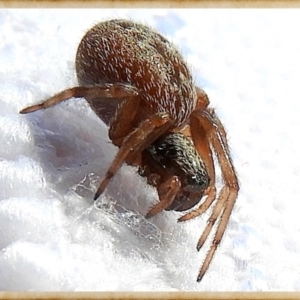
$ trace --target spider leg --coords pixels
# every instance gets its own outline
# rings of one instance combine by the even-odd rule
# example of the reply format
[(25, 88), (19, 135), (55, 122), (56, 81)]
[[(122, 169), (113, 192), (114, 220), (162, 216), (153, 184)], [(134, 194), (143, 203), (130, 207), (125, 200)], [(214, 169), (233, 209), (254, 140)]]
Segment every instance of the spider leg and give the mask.
[(208, 106), (210, 102), (209, 103), (209, 99), (205, 91), (202, 89), (198, 87), (196, 87), (197, 95), (197, 102), (196, 109), (198, 109), (205, 110)]
[(217, 228), (210, 250), (208, 252), (200, 270), (197, 279), (198, 283), (202, 279), (209, 266), (212, 259), (219, 244), (222, 239), (232, 211), (237, 195), (237, 191), (233, 192), (225, 185), (221, 191), (221, 192), (217, 203), (215, 207), (211, 216), (208, 221), (208, 224), (200, 238), (197, 245), (197, 250), (199, 251), (203, 245), (207, 238), (213, 226), (218, 218), (220, 217), (220, 221)]
[(108, 184), (110, 180), (125, 161), (129, 164), (133, 163), (138, 155), (146, 148), (171, 127), (173, 123), (168, 114), (164, 113), (157, 113), (152, 116), (148, 119), (140, 123), (140, 125), (127, 136), (124, 139), (122, 144), (117, 154), (108, 170), (95, 195), (94, 200), (96, 200), (102, 193)]
[(133, 125), (132, 123), (137, 113), (139, 106), (140, 102), (138, 97), (129, 97), (120, 102), (120, 103), (112, 121), (109, 130), (109, 137), (114, 144), (119, 147), (121, 146), (124, 140), (128, 135), (132, 131)]
[(187, 213), (178, 219), (178, 222), (186, 221), (191, 219), (195, 218), (205, 212), (211, 205), (215, 199), (216, 197), (216, 188), (214, 187), (209, 186), (206, 190), (203, 196), (207, 196), (207, 197), (203, 203), (197, 208)]
[(76, 98), (122, 98), (136, 96), (138, 93), (136, 89), (129, 85), (118, 83), (113, 84), (109, 83), (104, 83), (106, 84), (101, 84), (89, 86), (80, 86), (67, 89), (59, 93), (39, 104), (28, 107), (20, 111), (21, 114), (25, 114), (36, 111), (36, 110), (45, 109), (52, 106), (69, 99), (73, 97)]
[[(200, 270), (197, 280), (199, 283), (204, 275), (223, 236), (231, 213), (236, 200), (239, 189), (239, 185), (230, 155), (224, 127), (215, 114), (213, 110), (200, 110), (200, 109), (193, 112), (190, 120), (194, 120), (198, 119), (198, 125), (201, 125), (205, 132), (208, 140), (214, 149), (220, 165), (224, 182), (224, 186), (221, 191), (216, 204), (210, 217), (207, 225), (197, 245), (198, 252), (205, 242), (217, 219), (220, 219), (210, 250), (208, 252)], [(195, 124), (191, 122), (191, 131), (196, 130)], [(193, 135), (194, 140), (195, 135)]]
[[(215, 171), (212, 153), (209, 142), (209, 138), (207, 134), (207, 128), (202, 124), (201, 120), (192, 112), (190, 119), (190, 130), (193, 142), (200, 156), (203, 160), (207, 169), (208, 174), (210, 179), (210, 186), (213, 191), (215, 184)], [(196, 111), (201, 111), (205, 110), (209, 102), (208, 98), (205, 92), (201, 89), (197, 87), (197, 95), (198, 95)]]
[[(189, 212), (178, 219), (179, 222), (186, 221), (196, 217), (205, 212), (211, 205), (214, 201), (216, 197), (215, 178), (215, 170), (214, 165), (211, 148), (210, 147), (206, 129), (201, 123), (197, 117), (192, 114), (190, 118), (190, 125), (189, 129), (194, 145), (203, 161), (207, 169), (208, 175), (210, 179), (210, 183), (203, 196), (207, 196), (204, 202), (197, 208)], [(209, 103), (208, 97), (205, 92), (201, 88), (197, 88), (198, 101), (197, 102), (197, 109), (201, 110), (205, 109)]]
[(172, 176), (164, 182), (157, 188), (160, 201), (152, 207), (146, 215), (145, 218), (149, 218), (159, 213), (170, 206), (181, 187), (181, 183), (178, 177), (176, 176)]

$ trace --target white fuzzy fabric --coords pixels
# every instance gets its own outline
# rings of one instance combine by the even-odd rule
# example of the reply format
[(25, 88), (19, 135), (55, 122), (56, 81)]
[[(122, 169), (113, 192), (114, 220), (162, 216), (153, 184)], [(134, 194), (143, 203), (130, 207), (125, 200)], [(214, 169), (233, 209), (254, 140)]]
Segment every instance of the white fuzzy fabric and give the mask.
[[(78, 10), (0, 10), (0, 250), (0, 290), (21, 291), (126, 291), (177, 291), (259, 291), (300, 290), (300, 226), (298, 209), (300, 194), (299, 130), (300, 126), (300, 12), (296, 10), (143, 10), (82, 9)], [(209, 242), (198, 254), (196, 245), (209, 214), (184, 223), (175, 222), (181, 214), (173, 212), (164, 212), (146, 221), (143, 216), (157, 200), (157, 194), (137, 173), (135, 168), (124, 165), (108, 187), (100, 210), (93, 206), (93, 194), (116, 152), (107, 135), (107, 128), (92, 112), (84, 100), (71, 100), (48, 109), (27, 115), (18, 114), (22, 108), (37, 103), (61, 90), (76, 85), (74, 58), (80, 39), (93, 24), (104, 20), (121, 17), (130, 18), (153, 26), (176, 44), (185, 56), (198, 84), (207, 92), (220, 118), (227, 129), (234, 163), (241, 183), (241, 190), (223, 240), (202, 283), (196, 283), (197, 274), (208, 248)], [(218, 189), (221, 184), (219, 171)]]

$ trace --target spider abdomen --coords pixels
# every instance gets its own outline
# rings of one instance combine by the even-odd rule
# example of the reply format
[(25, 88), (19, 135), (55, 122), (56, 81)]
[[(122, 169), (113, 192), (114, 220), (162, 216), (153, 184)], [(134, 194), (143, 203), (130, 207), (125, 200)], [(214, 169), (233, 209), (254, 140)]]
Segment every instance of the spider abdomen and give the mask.
[[(150, 28), (144, 25), (126, 20), (119, 20), (119, 19), (99, 23), (89, 30), (83, 38), (78, 48), (76, 59), (76, 70), (79, 84), (84, 86), (102, 83), (124, 83), (129, 84), (138, 89), (141, 103), (141, 109), (139, 112), (137, 123), (158, 112), (168, 113), (175, 122), (173, 127), (179, 127), (187, 120), (194, 109), (196, 105), (196, 91), (192, 77), (181, 55), (172, 44), (159, 34)], [(93, 109), (97, 112), (97, 107), (98, 103), (93, 99), (87, 99)], [(117, 104), (112, 104), (113, 107), (117, 107)]]

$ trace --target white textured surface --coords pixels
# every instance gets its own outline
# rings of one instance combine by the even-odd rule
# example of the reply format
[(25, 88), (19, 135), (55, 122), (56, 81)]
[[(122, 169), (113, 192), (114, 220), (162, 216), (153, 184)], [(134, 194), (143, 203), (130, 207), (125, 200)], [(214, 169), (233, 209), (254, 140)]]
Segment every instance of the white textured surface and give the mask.
[[(300, 108), (299, 80), (300, 76), (300, 10), (127, 10), (82, 10), (40, 10), (0, 11), (0, 228), (0, 290), (77, 290), (158, 290), (257, 291), (300, 290), (300, 227), (298, 208), (300, 193), (299, 175), (300, 171), (299, 148)], [(165, 212), (147, 222), (142, 216), (157, 199), (155, 190), (147, 186), (132, 167), (124, 166), (107, 189), (103, 211), (93, 208), (93, 191), (106, 170), (116, 151), (107, 137), (107, 129), (94, 115), (83, 100), (70, 101), (49, 109), (24, 116), (17, 113), (23, 108), (46, 98), (63, 89), (75, 85), (74, 58), (78, 43), (86, 30), (99, 21), (117, 17), (127, 17), (144, 22), (158, 29), (179, 46), (195, 74), (196, 82), (206, 90), (219, 116), (227, 128), (235, 166), (239, 175), (241, 191), (224, 238), (206, 275), (200, 284), (196, 283), (196, 277), (207, 248), (198, 253), (195, 248), (208, 214), (180, 225), (175, 221), (180, 214), (172, 212)]]

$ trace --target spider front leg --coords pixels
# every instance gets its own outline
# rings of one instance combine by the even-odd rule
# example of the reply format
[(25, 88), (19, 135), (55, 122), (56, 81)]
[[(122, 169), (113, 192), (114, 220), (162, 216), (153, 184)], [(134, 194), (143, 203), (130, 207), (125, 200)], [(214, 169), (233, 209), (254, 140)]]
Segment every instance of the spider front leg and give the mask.
[[(95, 195), (94, 200), (95, 200), (100, 196), (107, 186), (110, 180), (125, 161), (129, 164), (133, 164), (144, 149), (145, 149), (164, 133), (172, 126), (174, 122), (170, 118), (168, 114), (164, 113), (156, 113), (144, 121), (141, 122), (137, 128), (133, 128), (131, 132), (125, 137), (121, 139), (122, 143), (118, 152), (105, 175), (105, 176), (98, 189)], [(114, 122), (119, 122), (119, 119), (128, 114), (128, 112), (126, 109), (126, 104), (120, 108), (121, 111), (117, 112), (117, 116)], [(119, 133), (111, 132), (109, 136), (119, 136)], [(122, 127), (114, 126), (112, 123), (112, 128), (119, 128), (120, 132), (122, 132)]]
[(171, 205), (174, 199), (181, 187), (181, 183), (179, 178), (176, 176), (172, 176), (160, 185), (157, 189), (158, 190), (159, 202), (152, 207), (146, 215), (145, 218), (149, 218), (154, 216), (166, 209)]
[[(197, 244), (197, 250), (199, 251), (205, 242), (215, 223), (219, 218), (220, 220), (210, 250), (208, 252), (200, 270), (197, 280), (199, 283), (207, 270), (217, 248), (223, 236), (231, 213), (237, 197), (239, 189), (238, 181), (229, 152), (225, 129), (213, 110), (207, 109), (203, 110), (199, 109), (199, 110), (194, 111), (191, 117), (191, 130), (194, 141), (197, 139), (197, 128), (200, 128), (198, 136), (205, 135), (207, 141), (206, 145), (210, 144), (214, 150), (218, 159), (221, 169), (224, 182), (224, 185), (221, 191), (216, 204), (210, 217), (207, 225)], [(197, 141), (196, 143), (195, 143), (198, 150)]]
[[(49, 107), (57, 104), (71, 98), (86, 98), (89, 103), (89, 99), (101, 99), (101, 98), (106, 100), (111, 98), (124, 99), (127, 97), (133, 97), (138, 94), (137, 90), (130, 85), (119, 83), (111, 84), (113, 83), (107, 83), (105, 84), (100, 84), (88, 86), (79, 86), (67, 89), (53, 96), (39, 104), (28, 107), (20, 111), (21, 114), (25, 114), (33, 112), (41, 109), (45, 109)], [(96, 104), (90, 103), (92, 108), (101, 119), (103, 117), (98, 114), (95, 108)]]

